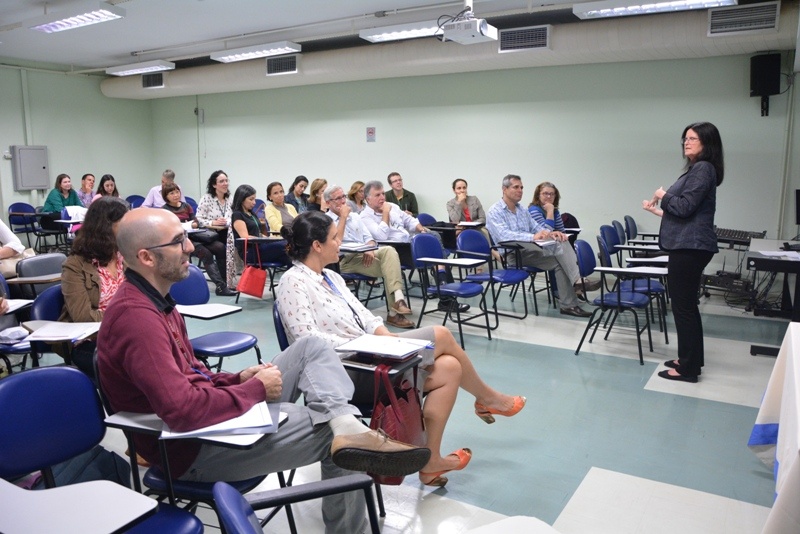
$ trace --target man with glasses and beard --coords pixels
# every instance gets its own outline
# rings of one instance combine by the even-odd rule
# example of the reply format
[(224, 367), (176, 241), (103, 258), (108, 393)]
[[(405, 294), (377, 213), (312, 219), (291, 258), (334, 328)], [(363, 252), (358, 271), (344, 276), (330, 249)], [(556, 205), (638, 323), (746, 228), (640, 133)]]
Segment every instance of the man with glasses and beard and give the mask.
[[(98, 337), (98, 377), (114, 411), (157, 414), (174, 431), (189, 431), (237, 417), (261, 401), (279, 401), (288, 418), (277, 433), (266, 435), (250, 449), (234, 449), (194, 440), (170, 440), (167, 444), (171, 473), (179, 480), (210, 482), (221, 480), (234, 481), (320, 462), (323, 479), (341, 476), (352, 470), (397, 476), (418, 472), (430, 459), (430, 450), (400, 443), (368, 429), (356, 418), (360, 412), (348, 403), (354, 388), (336, 353), (321, 340), (311, 337), (296, 342), (269, 363), (250, 367), (238, 373), (212, 373), (194, 356), (185, 324), (168, 292), (173, 283), (188, 277), (189, 259), (193, 247), (176, 216), (164, 210), (144, 209), (131, 210), (120, 222), (117, 232), (118, 247), (127, 264), (126, 279), (106, 311)], [(323, 498), (323, 514), (328, 532), (362, 532), (366, 529), (365, 502), (355, 491)], [(150, 463), (161, 464), (157, 436), (135, 435), (137, 450)], [(302, 393), (307, 405), (295, 404)]]

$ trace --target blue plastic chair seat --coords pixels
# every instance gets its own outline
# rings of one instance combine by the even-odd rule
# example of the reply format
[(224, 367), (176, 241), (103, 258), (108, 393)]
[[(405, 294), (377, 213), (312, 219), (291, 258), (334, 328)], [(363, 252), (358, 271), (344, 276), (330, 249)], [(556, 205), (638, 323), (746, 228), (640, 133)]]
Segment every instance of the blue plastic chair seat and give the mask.
[(188, 513), (180, 508), (164, 503), (159, 503), (158, 508), (158, 513), (148, 518), (144, 521), (126, 530), (125, 534), (151, 534), (160, 532), (172, 534), (201, 534), (205, 531), (202, 521), (194, 515)]
[(25, 354), (30, 353), (31, 347), (29, 342), (21, 342), (13, 344), (0, 344), (0, 353), (5, 354)]
[(593, 304), (597, 306), (610, 307), (643, 308), (649, 304), (649, 297), (641, 293), (621, 291), (618, 293), (613, 291), (603, 295), (594, 299)]
[[(210, 501), (213, 497), (213, 488), (214, 482), (189, 482), (173, 479), (172, 485), (176, 494), (183, 498), (204, 501)], [(168, 484), (160, 467), (154, 465), (147, 470), (143, 478), (144, 484), (149, 488), (159, 493), (166, 494), (168, 491)], [(262, 475), (248, 479), (239, 481), (228, 481), (227, 483), (234, 487), (240, 493), (245, 493), (251, 491), (263, 481), (265, 477)]]
[(464, 278), (468, 281), (480, 283), (492, 280), (496, 283), (507, 285), (512, 285), (520, 283), (526, 280), (529, 275), (524, 271), (516, 269), (512, 270), (496, 269), (492, 273), (491, 280), (489, 273), (474, 273), (468, 275)]
[(428, 295), (436, 295), (438, 289), (438, 294), (441, 296), (461, 297), (468, 298), (480, 295), (483, 291), (483, 287), (482, 285), (470, 282), (456, 282), (439, 285), (441, 286), (428, 286)]
[(195, 353), (198, 357), (223, 357), (236, 355), (255, 347), (257, 344), (257, 338), (249, 334), (238, 332), (216, 332), (194, 338), (190, 340)]
[(644, 279), (636, 279), (632, 280), (626, 280), (621, 282), (621, 288), (622, 292), (629, 291), (648, 293), (664, 293), (666, 290), (663, 284), (656, 280), (650, 280), (649, 285), (648, 284), (648, 280)]

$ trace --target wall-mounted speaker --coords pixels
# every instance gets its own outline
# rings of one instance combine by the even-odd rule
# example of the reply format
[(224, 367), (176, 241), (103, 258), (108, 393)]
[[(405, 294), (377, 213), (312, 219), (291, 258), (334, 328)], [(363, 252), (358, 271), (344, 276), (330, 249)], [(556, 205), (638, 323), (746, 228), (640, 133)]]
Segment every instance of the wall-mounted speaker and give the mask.
[(750, 58), (750, 97), (775, 95), (780, 93), (780, 79), (781, 57), (781, 53), (773, 53), (754, 56)]
[(795, 192), (795, 201), (796, 219), (796, 223), (799, 227), (800, 225), (800, 189), (796, 189)]

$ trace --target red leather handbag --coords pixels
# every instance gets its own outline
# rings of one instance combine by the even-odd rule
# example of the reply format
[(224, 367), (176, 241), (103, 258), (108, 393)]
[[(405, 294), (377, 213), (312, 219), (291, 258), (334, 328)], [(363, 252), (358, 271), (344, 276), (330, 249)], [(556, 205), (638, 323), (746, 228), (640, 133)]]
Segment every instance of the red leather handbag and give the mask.
[[(417, 380), (417, 370), (415, 366), (413, 383), (408, 380), (404, 380), (398, 385), (393, 385), (388, 373), (391, 367), (385, 364), (379, 364), (375, 370), (375, 382), (373, 411), (369, 427), (374, 430), (381, 429), (391, 438), (409, 444), (420, 446), (425, 446), (424, 424), (419, 391), (416, 386)], [(394, 477), (370, 474), (377, 483), (388, 485), (398, 485), (402, 483), (404, 477)], [(379, 396), (382, 388), (384, 393)]]
[[(236, 287), (237, 291), (259, 298), (263, 298), (264, 289), (267, 276), (266, 270), (260, 268), (252, 265), (247, 265), (242, 274)], [(246, 263), (248, 257), (247, 253), (248, 239), (245, 237), (244, 252), (244, 258)], [(258, 265), (261, 265), (259, 246), (256, 246)]]

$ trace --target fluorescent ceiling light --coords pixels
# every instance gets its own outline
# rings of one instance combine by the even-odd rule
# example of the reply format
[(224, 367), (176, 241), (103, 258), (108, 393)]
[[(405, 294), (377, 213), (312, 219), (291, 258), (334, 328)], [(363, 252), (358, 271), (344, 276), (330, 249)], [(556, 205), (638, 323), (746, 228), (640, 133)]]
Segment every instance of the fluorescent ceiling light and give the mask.
[(716, 7), (736, 5), (738, 0), (678, 0), (659, 2), (642, 3), (636, 4), (634, 0), (607, 0), (603, 1), (578, 4), (573, 5), (573, 14), (582, 19), (590, 19), (648, 14), (665, 12), (712, 8)]
[(274, 56), (300, 52), (301, 50), (301, 45), (290, 41), (277, 42), (235, 49), (212, 53), (209, 57), (213, 60), (225, 63), (248, 60), (270, 56)]
[(433, 36), (441, 30), (438, 21), (426, 21), (422, 22), (395, 25), (376, 28), (366, 29), (359, 31), (359, 37), (374, 43), (397, 40), (411, 39), (416, 38)]
[(151, 61), (108, 68), (107, 68), (105, 72), (110, 75), (121, 76), (126, 76), (172, 70), (175, 70), (175, 64), (171, 62), (160, 60)]
[(123, 18), (126, 14), (124, 9), (116, 7), (104, 2), (99, 2), (83, 9), (78, 9), (70, 11), (70, 15), (65, 16), (66, 10), (33, 19), (25, 23), (31, 29), (47, 33), (53, 33), (82, 27), (94, 24)]

